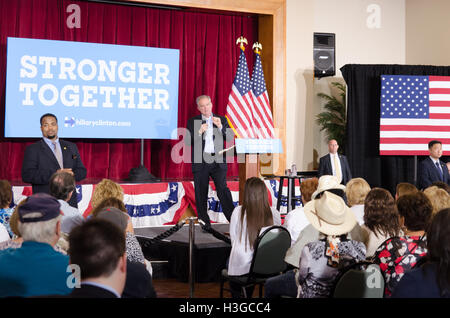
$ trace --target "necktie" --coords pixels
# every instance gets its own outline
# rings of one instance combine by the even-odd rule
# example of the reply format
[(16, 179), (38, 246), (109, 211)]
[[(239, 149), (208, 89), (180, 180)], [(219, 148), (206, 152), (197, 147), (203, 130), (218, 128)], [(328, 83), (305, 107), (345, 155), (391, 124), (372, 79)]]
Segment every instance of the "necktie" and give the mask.
[(63, 162), (62, 155), (61, 151), (59, 147), (57, 147), (56, 141), (52, 141), (52, 142), (54, 149), (55, 156), (61, 168), (63, 168)]
[(439, 172), (440, 178), (442, 182), (443, 180), (443, 173), (441, 168), (439, 164), (439, 162), (435, 162), (435, 164)]
[(334, 156), (333, 154), (334, 162), (335, 171), (335, 175), (338, 179), (340, 183), (342, 179), (340, 166), (338, 165), (337, 154), (335, 154)]

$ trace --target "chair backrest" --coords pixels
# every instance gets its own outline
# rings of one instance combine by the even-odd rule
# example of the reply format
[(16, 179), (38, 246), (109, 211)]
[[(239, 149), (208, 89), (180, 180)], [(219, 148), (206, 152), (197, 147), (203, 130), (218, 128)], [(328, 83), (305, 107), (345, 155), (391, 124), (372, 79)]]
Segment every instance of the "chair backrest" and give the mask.
[(262, 233), (259, 236), (255, 244), (253, 257), (250, 269), (250, 275), (257, 276), (269, 276), (280, 273), (285, 270), (287, 265), (284, 260), (285, 255), (291, 244), (291, 238), (288, 230), (280, 226), (271, 226)]
[(366, 261), (362, 261), (351, 265), (345, 268), (336, 278), (334, 287), (332, 291), (331, 296), (335, 298), (383, 298), (385, 285), (385, 278), (378, 264)]

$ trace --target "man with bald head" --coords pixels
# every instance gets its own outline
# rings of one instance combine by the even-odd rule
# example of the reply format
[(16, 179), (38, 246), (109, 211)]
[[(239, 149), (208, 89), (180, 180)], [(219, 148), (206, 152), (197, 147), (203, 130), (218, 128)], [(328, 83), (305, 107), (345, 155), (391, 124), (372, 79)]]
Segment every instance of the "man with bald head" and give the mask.
[(322, 175), (333, 175), (337, 177), (340, 181), (340, 183), (345, 185), (352, 177), (347, 158), (343, 155), (338, 154), (338, 150), (339, 146), (336, 140), (332, 139), (328, 142), (329, 155), (328, 154), (320, 158), (319, 163), (318, 175), (319, 179)]

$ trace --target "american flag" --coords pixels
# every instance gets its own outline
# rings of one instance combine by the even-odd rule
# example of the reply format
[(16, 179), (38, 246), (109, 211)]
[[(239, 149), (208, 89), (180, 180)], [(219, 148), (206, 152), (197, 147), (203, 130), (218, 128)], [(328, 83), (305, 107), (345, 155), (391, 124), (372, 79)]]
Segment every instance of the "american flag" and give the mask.
[(265, 139), (271, 139), (275, 138), (273, 121), (271, 109), (267, 91), (262, 67), (260, 54), (255, 52), (256, 56), (255, 63), (251, 80), (252, 96), (253, 104), (254, 106), (253, 111), (253, 115), (255, 126), (256, 124), (255, 130), (258, 138)]
[(443, 150), (450, 150), (450, 76), (420, 76), (398, 75), (381, 75), (381, 88), (380, 137), (380, 155), (428, 155), (428, 142), (436, 139), (442, 142)]
[(229, 100), (227, 105), (226, 116), (231, 126), (234, 130), (238, 138), (256, 138), (256, 135), (253, 129), (254, 125), (252, 112), (253, 106), (251, 94), (251, 83), (246, 58), (243, 50), (241, 47), (239, 60), (236, 74), (229, 97)]

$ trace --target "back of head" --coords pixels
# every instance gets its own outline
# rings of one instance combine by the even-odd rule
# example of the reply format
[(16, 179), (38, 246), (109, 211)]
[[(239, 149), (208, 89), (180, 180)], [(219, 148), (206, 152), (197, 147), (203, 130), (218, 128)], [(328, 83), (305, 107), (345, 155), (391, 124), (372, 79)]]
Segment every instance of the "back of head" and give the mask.
[(345, 194), (346, 192), (347, 201), (349, 206), (359, 205), (364, 204), (365, 199), (367, 195), (370, 191), (371, 189), (369, 184), (362, 178), (352, 178), (346, 185)]
[(310, 201), (313, 193), (317, 190), (318, 184), (318, 178), (314, 177), (315, 178), (310, 178), (303, 180), (300, 184), (300, 189), (303, 202), (306, 203)]
[(260, 178), (253, 177), (246, 180), (244, 191), (244, 196), (241, 213), (241, 224), (243, 224), (244, 217), (246, 217), (248, 238), (251, 247), (254, 243), (259, 234), (260, 229), (265, 226), (273, 225), (273, 218), (270, 206), (269, 205), (267, 189), (265, 183)]
[(382, 188), (376, 187), (371, 189), (369, 193), (368, 193), (364, 202), (364, 223), (375, 235), (380, 234), (391, 237), (393, 236), (397, 236), (400, 230), (399, 215), (395, 204), (395, 200), (389, 192)]
[(113, 197), (123, 201), (124, 195), (122, 187), (118, 184), (108, 179), (104, 179), (96, 185), (93, 192), (91, 202), (92, 207), (95, 209), (99, 203), (103, 200), (107, 198)]
[(433, 215), (437, 213), (439, 211), (443, 209), (450, 208), (450, 195), (443, 189), (439, 188), (436, 186), (431, 186), (427, 188), (422, 192), (428, 197), (433, 207)]
[(435, 186), (444, 190), (448, 193), (450, 194), (450, 187), (447, 183), (440, 181), (436, 181), (432, 183), (431, 186)]
[(17, 229), (24, 241), (33, 241), (51, 244), (52, 245), (56, 243), (55, 238), (57, 231), (57, 223), (61, 220), (60, 208), (60, 204), (57, 199), (45, 193), (37, 193), (27, 198), (27, 200), (18, 206), (18, 217), (19, 219)]
[(427, 233), (427, 259), (430, 261), (438, 264), (438, 272), (437, 274), (438, 282), (441, 292), (441, 296), (446, 297), (450, 297), (450, 245), (447, 243), (450, 242), (450, 208), (447, 208), (438, 212), (433, 219)]
[(397, 206), (399, 213), (404, 219), (404, 224), (408, 230), (413, 231), (417, 231), (426, 230), (431, 220), (432, 212), (433, 208), (431, 202), (423, 192), (419, 191), (413, 194), (408, 194), (400, 197), (397, 202)]
[(62, 171), (58, 171), (53, 174), (50, 180), (49, 186), (50, 190), (50, 195), (60, 200), (66, 200), (70, 198), (69, 196), (71, 192), (75, 190), (75, 180), (74, 176), (67, 172)]
[(91, 211), (91, 215), (95, 217), (96, 216), (97, 216), (99, 212), (108, 207), (113, 207), (118, 209), (124, 212), (128, 212), (123, 201), (117, 198), (113, 197), (109, 197), (104, 199), (97, 204), (95, 208)]
[(397, 183), (396, 192), (396, 197), (397, 199), (402, 196), (407, 194), (411, 194), (416, 192), (419, 190), (412, 184), (404, 182), (403, 182), (398, 184)]
[(125, 253), (125, 233), (110, 221), (97, 218), (93, 218), (74, 228), (73, 228), (69, 236), (69, 248), (68, 253), (70, 257), (70, 263), (79, 265), (81, 269), (81, 279), (85, 280), (90, 278), (109, 277), (113, 272), (117, 266), (119, 260)]
[(0, 208), (8, 208), (12, 200), (12, 191), (11, 184), (6, 180), (0, 180)]

